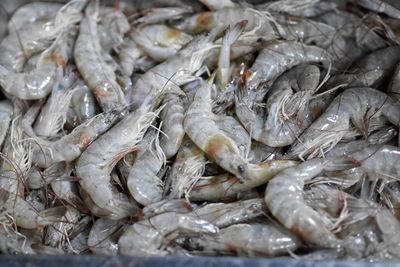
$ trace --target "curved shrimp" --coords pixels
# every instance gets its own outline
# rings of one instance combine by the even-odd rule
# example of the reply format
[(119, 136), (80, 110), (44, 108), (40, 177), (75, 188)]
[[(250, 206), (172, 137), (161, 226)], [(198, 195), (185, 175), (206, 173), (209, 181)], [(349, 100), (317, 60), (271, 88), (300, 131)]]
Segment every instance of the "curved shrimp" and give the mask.
[(91, 1), (86, 9), (85, 16), (80, 24), (80, 32), (75, 44), (74, 57), (76, 65), (88, 86), (92, 90), (98, 101), (103, 111), (108, 111), (125, 106), (125, 99), (121, 88), (116, 80), (116, 76), (112, 67), (108, 64), (102, 56), (102, 50), (99, 39), (97, 28), (97, 21), (99, 10), (99, 0)]
[[(400, 125), (399, 117), (400, 115), (400, 104), (383, 93), (371, 88), (354, 88), (346, 90), (340, 95), (336, 97), (323, 114), (306, 129), (296, 142), (290, 148), (288, 152), (288, 156), (295, 156), (312, 158), (318, 155), (324, 154), (333, 148), (350, 130), (350, 122), (363, 131), (368, 131), (368, 123), (370, 118), (383, 116), (390, 122), (396, 126)], [(363, 117), (367, 115), (367, 120)]]
[(154, 25), (150, 25), (136, 29), (133, 33), (132, 31), (131, 37), (146, 54), (153, 59), (159, 62), (165, 61), (167, 59), (173, 56), (184, 46), (194, 38), (190, 35), (168, 26), (159, 24)]
[(81, 20), (82, 16), (81, 12), (86, 4), (87, 0), (74, 0), (69, 2), (59, 9), (56, 16), (48, 21), (36, 22), (32, 24), (28, 24), (16, 32), (12, 30), (7, 37), (3, 39), (0, 45), (0, 65), (9, 71), (17, 73), (21, 71), (26, 61), (34, 54), (44, 50), (49, 47), (56, 38), (66, 29), (70, 28)]
[(160, 112), (160, 118), (162, 122), (161, 130), (163, 134), (160, 138), (160, 146), (165, 155), (166, 159), (172, 158), (177, 152), (182, 143), (185, 133), (183, 126), (184, 115), (185, 111), (184, 102), (182, 98), (178, 95), (172, 93), (165, 96), (163, 102), (165, 105), (164, 109)]
[(123, 74), (129, 77), (131, 76), (135, 68), (135, 66), (137, 62), (142, 55), (143, 53), (139, 47), (131, 37), (129, 34), (123, 41), (120, 48), (118, 52), (118, 58), (119, 64)]
[(200, 253), (200, 255), (219, 255), (272, 256), (286, 255), (290, 251), (294, 251), (300, 247), (301, 243), (296, 236), (281, 227), (270, 224), (240, 224), (240, 223), (222, 229), (215, 235), (203, 235), (199, 237), (185, 237), (179, 238), (174, 241), (181, 245), (195, 254)]
[(59, 9), (63, 6), (61, 3), (43, 2), (32, 2), (24, 5), (18, 8), (12, 15), (9, 21), (8, 26), (8, 32), (11, 33), (14, 31), (17, 31), (25, 26), (25, 25), (33, 23), (44, 18), (54, 17)]
[(90, 120), (78, 126), (69, 134), (56, 141), (48, 141), (36, 138), (32, 143), (34, 146), (33, 152), (35, 155), (33, 161), (37, 166), (45, 168), (57, 162), (66, 161), (68, 162), (77, 159), (86, 148), (97, 138), (109, 129), (121, 116), (116, 112), (105, 112), (107, 113), (102, 113), (94, 117)]
[(166, 159), (164, 154), (160, 147), (159, 140), (159, 133), (154, 130), (150, 130), (144, 137), (142, 142), (140, 145), (141, 147), (131, 168), (127, 181), (127, 186), (133, 198), (141, 204), (145, 206), (162, 200), (164, 188), (164, 184), (159, 174), (166, 162)]
[(392, 1), (372, 0), (357, 0), (357, 4), (372, 11), (379, 13), (383, 13), (391, 17), (396, 19), (400, 19), (400, 6), (396, 1)]
[(0, 65), (0, 84), (5, 92), (24, 100), (33, 100), (43, 98), (49, 94), (53, 86), (55, 80), (58, 67), (65, 67), (70, 57), (70, 51), (72, 48), (76, 33), (76, 28), (70, 28), (65, 30), (62, 34), (60, 34), (52, 45), (40, 55), (36, 68), (28, 73), (18, 73), (8, 70)]
[[(127, 154), (137, 149), (139, 144), (148, 128), (153, 122), (160, 110), (154, 112), (150, 111), (153, 105), (151, 96), (148, 96), (140, 108), (130, 114), (95, 141), (83, 152), (78, 161), (76, 167), (77, 174), (81, 179), (79, 181), (82, 189), (87, 193), (96, 205), (116, 218), (122, 218), (135, 215), (139, 212), (139, 209), (133, 205), (125, 195), (119, 194), (113, 190), (113, 186), (110, 182), (110, 173), (119, 160)], [(104, 155), (99, 158), (98, 155)]]
[(57, 75), (56, 81), (53, 86), (51, 94), (42, 108), (33, 128), (37, 135), (45, 138), (54, 137), (58, 134), (63, 127), (66, 121), (66, 116), (69, 105), (72, 97), (75, 91), (72, 87), (72, 83), (74, 83), (76, 78), (74, 73), (67, 73), (63, 78), (63, 74), (59, 68)]
[(196, 234), (208, 233), (213, 234), (218, 233), (218, 228), (210, 223), (208, 222), (186, 214), (180, 214), (173, 212), (169, 212), (160, 214), (145, 220), (140, 221), (128, 227), (121, 236), (118, 242), (119, 248), (119, 253), (123, 255), (138, 256), (163, 255), (169, 255), (168, 251), (163, 248), (168, 244), (168, 236), (177, 232), (182, 232)]
[(241, 154), (239, 149), (232, 139), (227, 136), (218, 128), (215, 122), (211, 119), (213, 116), (211, 102), (211, 91), (213, 78), (211, 79), (197, 90), (194, 100), (188, 109), (185, 117), (184, 124), (185, 131), (195, 144), (207, 154), (207, 156), (223, 168), (236, 176), (242, 182), (254, 184), (258, 183), (262, 184), (278, 172), (296, 163), (289, 161), (272, 161), (268, 163), (259, 165), (251, 164)]
[(137, 109), (148, 95), (153, 97), (165, 88), (171, 88), (173, 92), (180, 91), (179, 86), (193, 79), (193, 74), (200, 69), (205, 58), (209, 55), (212, 48), (214, 47), (213, 42), (216, 32), (214, 32), (207, 36), (200, 36), (194, 39), (177, 54), (173, 57), (160, 64), (157, 65), (149, 70), (139, 78), (133, 88), (132, 98), (132, 106), (131, 110)]

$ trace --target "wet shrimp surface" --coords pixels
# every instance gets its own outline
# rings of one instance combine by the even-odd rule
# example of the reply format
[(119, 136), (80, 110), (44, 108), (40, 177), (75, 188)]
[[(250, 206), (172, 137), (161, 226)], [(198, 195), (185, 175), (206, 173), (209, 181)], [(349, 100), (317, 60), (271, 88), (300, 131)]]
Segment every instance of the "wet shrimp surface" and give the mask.
[(293, 257), (297, 259), (326, 260), (380, 261), (400, 258), (400, 2), (396, 0), (310, 0), (240, 1), (226, 0), (124, 1), (72, 0), (63, 2), (36, 1), (17, 6), (12, 0), (4, 3), (0, 32), (0, 254), (86, 254), (144, 256), (188, 256)]

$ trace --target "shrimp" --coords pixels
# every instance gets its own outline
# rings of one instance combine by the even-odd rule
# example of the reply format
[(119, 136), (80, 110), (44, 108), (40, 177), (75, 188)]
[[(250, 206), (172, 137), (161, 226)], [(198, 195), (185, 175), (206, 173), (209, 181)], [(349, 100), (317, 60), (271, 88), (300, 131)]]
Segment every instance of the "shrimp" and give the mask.
[(0, 84), (5, 92), (24, 100), (31, 100), (40, 99), (49, 94), (53, 86), (55, 80), (58, 67), (65, 67), (69, 59), (69, 52), (72, 48), (76, 32), (76, 28), (68, 28), (61, 34), (57, 38), (52, 45), (41, 54), (35, 69), (28, 73), (18, 73), (11, 71), (0, 65)]
[(13, 107), (9, 100), (4, 100), (0, 101), (0, 149), (6, 136), (11, 120), (13, 113)]
[(303, 196), (303, 190), (304, 184), (324, 171), (336, 171), (345, 169), (350, 167), (351, 163), (347, 165), (345, 160), (336, 160), (312, 159), (294, 167), (284, 170), (274, 177), (268, 184), (265, 193), (265, 201), (269, 209), (275, 218), (287, 228), (306, 241), (310, 244), (317, 247), (332, 248), (336, 248), (340, 246), (340, 241), (328, 228), (322, 216), (305, 203)]
[(211, 203), (198, 208), (191, 212), (190, 214), (199, 218), (207, 221), (218, 227), (227, 227), (233, 225), (237, 223), (242, 223), (258, 217), (265, 214), (266, 208), (264, 200), (260, 198), (251, 199), (242, 201), (238, 201), (231, 203)]
[(66, 117), (68, 127), (72, 129), (76, 128), (79, 125), (89, 120), (99, 113), (98, 108), (95, 97), (88, 87), (79, 81), (77, 85), (74, 89), (73, 92), (67, 113), (67, 119)]
[(168, 238), (175, 233), (180, 232), (191, 234), (201, 234), (208, 233), (213, 234), (217, 233), (219, 229), (215, 226), (208, 222), (189, 215), (172, 212), (167, 212), (138, 222), (126, 228), (124, 232), (119, 239), (118, 243), (119, 247), (119, 254), (134, 256), (167, 255), (168, 255), (168, 251), (164, 247), (168, 245)]
[(211, 91), (213, 78), (212, 78), (197, 90), (194, 100), (188, 109), (184, 121), (185, 132), (198, 147), (206, 153), (209, 158), (223, 168), (236, 176), (239, 181), (254, 185), (259, 183), (262, 184), (278, 172), (286, 168), (295, 164), (295, 162), (289, 161), (273, 161), (258, 165), (250, 164), (247, 159), (242, 156), (239, 149), (232, 139), (222, 132), (211, 118), (214, 116), (211, 105)]
[(142, 13), (145, 15), (135, 20), (135, 23), (141, 25), (154, 24), (161, 23), (168, 20), (180, 19), (181, 18), (185, 15), (191, 12), (192, 12), (192, 8), (187, 5), (187, 3), (185, 3), (185, 5), (181, 7), (176, 6), (168, 7), (153, 7), (150, 9), (146, 10)]
[[(365, 87), (366, 88), (354, 88), (346, 90), (340, 95), (336, 97), (323, 114), (306, 129), (296, 142), (290, 148), (288, 152), (288, 156), (297, 156), (301, 158), (305, 156), (309, 158), (324, 154), (333, 148), (350, 130), (350, 122), (362, 129), (368, 126), (369, 120), (374, 117), (379, 118), (381, 115), (397, 127), (400, 123), (398, 117), (400, 113), (400, 104), (389, 97), (385, 94), (374, 89)], [(367, 115), (367, 119), (363, 116)]]
[(164, 25), (157, 24), (155, 25), (151, 25), (136, 29), (131, 35), (131, 37), (136, 43), (148, 56), (156, 61), (160, 62), (164, 61), (169, 58), (174, 56), (180, 49), (192, 40), (192, 36), (171, 27)]
[(109, 129), (120, 117), (119, 112), (111, 111), (112, 112), (101, 113), (93, 118), (77, 127), (69, 134), (56, 141), (48, 141), (36, 138), (32, 143), (33, 147), (33, 152), (35, 156), (32, 161), (38, 166), (44, 168), (48, 167), (54, 163), (65, 161), (69, 162), (77, 159), (86, 148), (97, 138)]
[(128, 188), (133, 198), (141, 204), (145, 206), (162, 200), (164, 184), (161, 178), (160, 171), (163, 175), (162, 169), (166, 162), (165, 155), (162, 150), (159, 143), (159, 132), (150, 129), (143, 139), (141, 146), (129, 174), (127, 181)]
[(105, 7), (100, 7), (99, 12), (99, 16), (100, 20), (98, 26), (98, 37), (100, 41), (100, 45), (105, 52), (109, 52), (111, 49), (115, 49), (123, 43), (123, 38), (126, 33), (130, 30), (130, 25), (127, 18), (122, 11), (123, 10), (113, 8)]
[(56, 180), (51, 182), (51, 187), (54, 193), (59, 200), (64, 201), (71, 205), (73, 207), (83, 212), (88, 212), (88, 210), (84, 204), (83, 200), (81, 198), (77, 193), (78, 191), (77, 187), (77, 183), (71, 182), (73, 181), (63, 180), (62, 179)]
[(301, 243), (294, 235), (281, 227), (270, 224), (236, 224), (223, 229), (222, 229), (215, 235), (203, 235), (199, 237), (187, 237), (177, 238), (179, 239), (174, 241), (195, 253), (201, 253), (201, 255), (213, 255), (217, 254), (228, 255), (259, 256), (276, 256), (288, 254), (288, 251), (293, 251), (300, 247)]
[(80, 32), (75, 44), (74, 57), (76, 65), (88, 86), (93, 92), (103, 111), (108, 111), (125, 106), (125, 102), (122, 90), (116, 80), (116, 76), (112, 68), (104, 59), (101, 55), (101, 49), (97, 28), (97, 21), (99, 10), (99, 0), (91, 1), (86, 9), (85, 16), (80, 24)]
[[(160, 110), (151, 111), (154, 105), (152, 97), (148, 96), (142, 104), (140, 108), (130, 114), (95, 141), (82, 153), (76, 165), (76, 170), (77, 174), (81, 179), (79, 181), (82, 189), (87, 193), (96, 205), (116, 218), (122, 218), (135, 215), (139, 212), (139, 209), (133, 205), (125, 195), (114, 192), (113, 187), (110, 182), (110, 173), (119, 160), (127, 154), (137, 149), (139, 144), (148, 128), (153, 122)], [(99, 158), (98, 155), (104, 155)]]
[(137, 80), (133, 88), (132, 101), (132, 106), (131, 110), (137, 109), (141, 104), (145, 98), (145, 97), (149, 95), (154, 97), (159, 92), (165, 88), (169, 89), (173, 92), (180, 92), (179, 86), (193, 79), (193, 74), (200, 69), (203, 62), (214, 46), (213, 43), (214, 35), (218, 32), (214, 32), (206, 36), (200, 36), (194, 39), (177, 54), (173, 57), (160, 64), (157, 65), (149, 70)]
[(123, 41), (120, 48), (118, 52), (118, 61), (123, 74), (124, 75), (130, 77), (132, 74), (135, 68), (136, 63), (142, 55), (143, 53), (139, 47), (131, 37), (131, 35), (128, 35)]
[(388, 94), (394, 97), (395, 99), (400, 100), (400, 64), (397, 64), (392, 78), (387, 90)]
[(234, 8), (238, 6), (238, 4), (233, 1), (229, 0), (216, 1), (214, 0), (201, 0), (200, 2), (207, 6), (210, 10), (219, 10), (227, 8)]
[(162, 122), (161, 130), (163, 134), (160, 138), (160, 146), (165, 155), (166, 159), (172, 158), (177, 152), (182, 143), (185, 133), (183, 126), (184, 114), (185, 112), (184, 101), (179, 95), (173, 94), (167, 94), (164, 98), (163, 102), (165, 105), (164, 109), (160, 112), (160, 118)]
[(361, 6), (375, 12), (379, 13), (383, 13), (391, 17), (396, 19), (400, 19), (400, 6), (397, 1), (393, 1), (373, 0), (357, 0), (356, 3)]
[(42, 211), (38, 212), (26, 201), (21, 197), (17, 195), (12, 194), (3, 189), (0, 189), (0, 193), (4, 202), (0, 204), (12, 218), (17, 226), (27, 229), (36, 229), (48, 225), (52, 224), (60, 220), (64, 215), (66, 211), (64, 207), (57, 207), (46, 209)]
[(324, 14), (329, 11), (333, 10), (336, 11), (338, 3), (334, 2), (329, 2), (317, 0), (282, 0), (269, 2), (257, 6), (258, 9), (272, 11), (280, 13), (284, 13), (288, 14), (292, 16), (303, 17), (313, 17)]
[(39, 169), (34, 167), (30, 168), (27, 174), (26, 182), (26, 186), (31, 189), (39, 189), (51, 183), (55, 180), (64, 178), (69, 176), (72, 171), (73, 166), (67, 162), (61, 161), (63, 162), (58, 162), (51, 165), (49, 167), (42, 171)]
[(231, 61), (230, 55), (230, 51), (231, 47), (239, 37), (246, 26), (247, 22), (248, 21), (244, 20), (239, 22), (230, 30), (229, 25), (226, 31), (227, 31), (222, 40), (221, 50), (219, 56), (218, 63), (217, 78), (218, 84), (221, 90), (225, 90), (225, 88), (230, 80), (230, 59)]
[(326, 50), (319, 47), (306, 45), (300, 42), (292, 41), (279, 41), (268, 46), (261, 51), (256, 60), (249, 71), (249, 77), (247, 80), (247, 87), (251, 90), (255, 90), (262, 85), (271, 86), (272, 84), (282, 73), (291, 68), (302, 63), (306, 63), (319, 62), (326, 63), (330, 62), (332, 57)]
[(87, 243), (90, 249), (94, 254), (105, 255), (111, 255), (116, 256), (118, 253), (119, 244), (118, 246), (118, 240), (124, 230), (124, 228), (121, 222), (108, 219), (100, 218), (95, 222), (90, 231)]
[(151, 204), (143, 208), (143, 218), (147, 218), (164, 213), (168, 212), (185, 213), (191, 212), (195, 206), (184, 199), (174, 199), (172, 200), (164, 200), (157, 202)]
[(35, 53), (41, 52), (50, 46), (55, 39), (64, 31), (80, 21), (83, 18), (81, 12), (86, 4), (87, 0), (74, 0), (69, 2), (61, 8), (59, 10), (56, 16), (48, 21), (40, 21), (32, 24), (28, 24), (16, 32), (14, 30), (0, 43), (0, 65), (9, 71), (17, 73), (21, 71), (26, 61)]
[(68, 73), (63, 77), (62, 70), (58, 69), (56, 81), (53, 86), (52, 92), (46, 103), (42, 108), (33, 128), (37, 135), (45, 138), (54, 137), (61, 131), (66, 121), (66, 114), (72, 97), (75, 91), (72, 87), (72, 85), (75, 81), (76, 78), (74, 73)]
[(8, 26), (8, 32), (11, 33), (14, 31), (17, 31), (25, 26), (25, 25), (33, 23), (44, 18), (54, 17), (59, 9), (63, 6), (61, 3), (45, 2), (32, 2), (24, 5), (18, 8), (13, 14), (9, 21)]

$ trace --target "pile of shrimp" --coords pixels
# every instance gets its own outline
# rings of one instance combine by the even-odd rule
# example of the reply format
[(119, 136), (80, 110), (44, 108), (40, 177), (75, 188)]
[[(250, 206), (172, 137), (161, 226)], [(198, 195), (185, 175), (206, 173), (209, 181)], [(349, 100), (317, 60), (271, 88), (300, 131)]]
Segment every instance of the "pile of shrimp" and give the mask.
[(252, 2), (224, 0), (122, 1), (108, 5), (98, 0), (72, 0), (66, 3), (38, 2), (27, 3), (8, 13), (6, 29), (0, 40), (0, 220), (0, 254), (87, 254), (149, 256), (173, 255), (271, 257), (285, 256), (303, 259), (342, 259), (375, 261), (400, 258), (400, 101), (400, 2), (396, 0), (287, 0)]

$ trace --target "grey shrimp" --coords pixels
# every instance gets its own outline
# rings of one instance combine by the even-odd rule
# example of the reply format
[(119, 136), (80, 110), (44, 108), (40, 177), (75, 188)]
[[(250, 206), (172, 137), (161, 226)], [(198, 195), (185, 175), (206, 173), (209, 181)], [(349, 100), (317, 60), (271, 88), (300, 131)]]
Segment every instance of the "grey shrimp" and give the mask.
[(122, 89), (116, 80), (116, 75), (112, 67), (108, 64), (106, 62), (102, 56), (102, 47), (101, 49), (97, 28), (97, 20), (99, 12), (99, 0), (91, 1), (86, 9), (85, 16), (80, 24), (80, 32), (75, 44), (74, 57), (76, 65), (88, 86), (92, 90), (98, 101), (103, 111), (108, 111), (125, 106), (125, 101)]
[(212, 224), (208, 222), (186, 214), (180, 214), (173, 212), (167, 212), (138, 222), (126, 228), (124, 232), (121, 236), (118, 242), (119, 248), (119, 253), (123, 255), (137, 256), (164, 255), (168, 255), (168, 251), (164, 249), (167, 244), (168, 246), (168, 236), (178, 232), (197, 234), (206, 233), (214, 234), (218, 232), (218, 228)]
[(0, 100), (0, 149), (6, 136), (12, 118), (13, 112), (13, 107), (10, 101), (6, 100), (2, 100), (1, 102)]
[(316, 120), (309, 127), (290, 148), (288, 155), (302, 158), (306, 157), (310, 158), (325, 154), (335, 146), (349, 131), (351, 122), (361, 131), (368, 133), (368, 119), (366, 122), (365, 117), (366, 113), (369, 119), (382, 116), (397, 127), (400, 122), (398, 118), (400, 111), (400, 104), (383, 93), (371, 88), (366, 87), (364, 88), (353, 88), (345, 90), (343, 93), (336, 97), (323, 114)]

